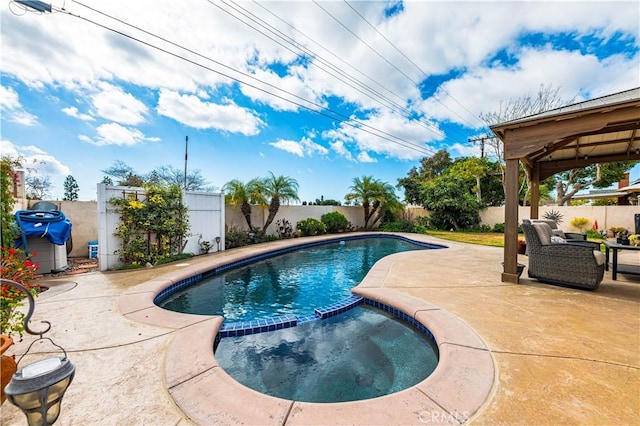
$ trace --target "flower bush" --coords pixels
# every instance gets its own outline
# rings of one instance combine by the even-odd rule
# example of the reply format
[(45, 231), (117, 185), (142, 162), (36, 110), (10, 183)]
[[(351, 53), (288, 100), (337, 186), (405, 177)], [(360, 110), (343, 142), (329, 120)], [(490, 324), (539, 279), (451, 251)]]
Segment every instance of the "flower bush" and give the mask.
[(182, 252), (182, 241), (186, 237), (189, 226), (187, 209), (182, 203), (182, 191), (178, 185), (165, 186), (148, 186), (143, 195), (135, 191), (124, 193), (122, 198), (113, 198), (109, 201), (121, 215), (121, 220), (114, 235), (120, 238), (122, 244), (121, 249), (116, 251), (121, 261), (126, 265), (139, 266), (147, 263), (155, 264)]
[[(28, 257), (23, 250), (11, 248), (2, 247), (1, 252), (2, 256), (1, 261), (1, 278), (12, 280), (21, 284), (26, 287), (33, 296), (37, 296), (38, 292), (38, 285), (32, 283), (37, 271), (38, 267), (37, 263), (32, 262), (29, 255)], [(23, 301), (26, 296), (22, 291), (2, 283), (0, 297), (0, 333), (10, 336), (17, 333), (21, 338), (23, 335), (25, 314), (16, 308), (24, 305)]]

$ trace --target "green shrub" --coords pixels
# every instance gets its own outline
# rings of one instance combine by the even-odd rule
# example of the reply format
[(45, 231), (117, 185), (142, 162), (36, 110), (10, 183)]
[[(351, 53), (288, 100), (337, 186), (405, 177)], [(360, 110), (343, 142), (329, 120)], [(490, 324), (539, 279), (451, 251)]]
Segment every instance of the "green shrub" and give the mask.
[(586, 235), (588, 239), (594, 239), (601, 240), (605, 239), (605, 238), (600, 231), (592, 229), (588, 229), (587, 231), (586, 229)]
[(415, 221), (419, 227), (420, 226), (421, 226), (427, 229), (432, 229), (432, 224), (431, 226), (430, 218), (427, 216), (420, 216), (415, 219)]
[(414, 230), (415, 233), (422, 234), (426, 234), (428, 228), (422, 225), (415, 225)]
[(324, 223), (314, 218), (307, 218), (297, 223), (296, 227), (298, 231), (301, 236), (312, 236), (325, 234), (328, 231)]
[(407, 221), (395, 221), (393, 222), (389, 222), (382, 225), (380, 229), (385, 232), (409, 232), (414, 233), (415, 227), (411, 222)]
[(340, 212), (334, 211), (322, 215), (321, 219), (322, 223), (326, 226), (326, 231), (329, 233), (334, 233), (343, 232), (349, 229), (349, 223), (346, 217)]
[(493, 228), (493, 232), (498, 233), (504, 233), (505, 229), (505, 224), (503, 223), (496, 223)]
[(225, 234), (225, 249), (227, 249), (244, 246), (250, 244), (250, 239), (247, 231), (241, 230), (236, 228), (232, 228), (227, 230)]

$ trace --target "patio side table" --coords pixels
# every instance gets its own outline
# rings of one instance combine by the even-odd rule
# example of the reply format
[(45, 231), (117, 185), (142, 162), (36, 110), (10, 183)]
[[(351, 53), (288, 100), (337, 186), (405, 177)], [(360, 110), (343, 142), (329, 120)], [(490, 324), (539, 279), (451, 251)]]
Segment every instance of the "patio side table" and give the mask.
[(609, 269), (610, 250), (613, 251), (611, 268), (612, 276), (612, 280), (617, 280), (617, 273), (619, 272), (627, 274), (631, 274), (640, 275), (640, 265), (618, 264), (618, 250), (633, 250), (640, 251), (640, 246), (624, 245), (609, 241), (604, 241), (603, 243), (605, 247), (605, 270)]

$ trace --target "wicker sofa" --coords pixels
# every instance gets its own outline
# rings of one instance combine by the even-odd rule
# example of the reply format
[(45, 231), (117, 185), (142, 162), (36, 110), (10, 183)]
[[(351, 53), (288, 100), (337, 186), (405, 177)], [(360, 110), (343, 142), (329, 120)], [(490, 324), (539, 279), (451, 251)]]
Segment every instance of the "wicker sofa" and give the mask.
[(539, 222), (535, 223), (525, 220), (522, 225), (525, 236), (529, 260), (528, 269), (528, 277), (551, 283), (594, 290), (597, 289), (603, 278), (605, 266), (605, 255), (596, 249), (597, 244), (590, 244), (586, 241), (578, 242), (555, 243), (551, 242), (552, 230), (548, 224)]
[(568, 241), (586, 241), (586, 234), (582, 233), (565, 232), (559, 229), (556, 221), (549, 219), (531, 219), (531, 223), (547, 223), (550, 227), (554, 236), (558, 236)]

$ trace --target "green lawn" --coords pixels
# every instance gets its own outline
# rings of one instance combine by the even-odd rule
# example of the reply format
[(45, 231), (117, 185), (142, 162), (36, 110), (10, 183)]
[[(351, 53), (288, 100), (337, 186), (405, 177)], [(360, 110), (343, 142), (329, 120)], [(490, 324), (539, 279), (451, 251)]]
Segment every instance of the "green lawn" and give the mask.
[[(462, 231), (458, 232), (429, 230), (425, 233), (429, 235), (447, 240), (482, 245), (498, 247), (504, 247), (504, 233), (470, 232), (466, 232)], [(524, 239), (524, 236), (520, 235), (520, 239)]]

